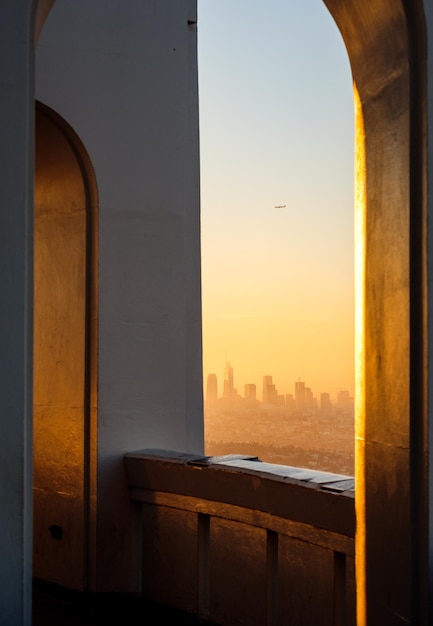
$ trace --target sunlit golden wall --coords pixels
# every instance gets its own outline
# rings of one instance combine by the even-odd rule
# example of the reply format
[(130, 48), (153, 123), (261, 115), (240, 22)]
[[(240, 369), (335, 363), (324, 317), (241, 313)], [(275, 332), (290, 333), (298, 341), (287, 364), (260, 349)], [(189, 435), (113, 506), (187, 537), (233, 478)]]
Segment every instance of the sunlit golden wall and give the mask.
[(34, 575), (82, 589), (84, 583), (85, 529), (86, 507), (85, 497), (86, 349), (86, 274), (87, 270), (86, 193), (80, 165), (69, 142), (55, 123), (39, 107), (36, 117), (35, 213), (34, 268), (34, 495)]
[(422, 591), (423, 564), (417, 560), (417, 545), (426, 541), (421, 509), (417, 511), (414, 503), (422, 491), (423, 472), (417, 469), (417, 455), (422, 446), (422, 434), (417, 424), (423, 422), (425, 409), (422, 387), (424, 361), (422, 351), (425, 332), (420, 303), (423, 291), (423, 238), (425, 230), (421, 197), (418, 187), (422, 185), (422, 146), (419, 131), (422, 110), (416, 73), (423, 73), (417, 48), (422, 42), (422, 25), (419, 21), (416, 36), (413, 28), (420, 11), (420, 3), (412, 3), (409, 10), (403, 2), (325, 0), (339, 27), (347, 46), (352, 68), (356, 98), (357, 169), (356, 192), (356, 352), (357, 356), (356, 473), (356, 502), (357, 524), (356, 557), (358, 624), (419, 623), (427, 596)]

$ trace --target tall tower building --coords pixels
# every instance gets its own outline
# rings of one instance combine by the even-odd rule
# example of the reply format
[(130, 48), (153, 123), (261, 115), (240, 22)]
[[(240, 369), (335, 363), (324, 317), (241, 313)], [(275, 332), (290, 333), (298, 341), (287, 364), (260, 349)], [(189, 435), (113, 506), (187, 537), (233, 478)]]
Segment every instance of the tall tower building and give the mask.
[(224, 370), (224, 382), (223, 395), (225, 398), (229, 398), (233, 397), (234, 393), (234, 378), (233, 369), (230, 363), (226, 362)]
[(345, 412), (349, 412), (353, 411), (353, 399), (350, 395), (348, 390), (339, 390), (337, 398), (337, 407)]
[(262, 402), (265, 404), (269, 403), (269, 392), (272, 385), (272, 376), (266, 375), (264, 376), (263, 377), (263, 383), (262, 398)]
[(277, 404), (277, 391), (272, 381), (272, 376), (266, 375), (263, 378), (263, 404)]
[(256, 400), (256, 385), (254, 384), (245, 384), (244, 391), (244, 398), (250, 400)]
[(213, 373), (208, 375), (207, 379), (207, 383), (206, 398), (207, 402), (216, 402), (218, 398), (217, 376)]
[(298, 382), (295, 382), (295, 399), (296, 409), (297, 411), (301, 411), (305, 410), (305, 383), (300, 381), (296, 381)]
[(332, 409), (332, 405), (330, 397), (330, 394), (327, 392), (325, 392), (320, 394), (320, 409), (323, 411), (329, 411)]
[(310, 387), (305, 387), (305, 408), (308, 410), (312, 410), (314, 407), (315, 401), (314, 403), (314, 398), (313, 393)]

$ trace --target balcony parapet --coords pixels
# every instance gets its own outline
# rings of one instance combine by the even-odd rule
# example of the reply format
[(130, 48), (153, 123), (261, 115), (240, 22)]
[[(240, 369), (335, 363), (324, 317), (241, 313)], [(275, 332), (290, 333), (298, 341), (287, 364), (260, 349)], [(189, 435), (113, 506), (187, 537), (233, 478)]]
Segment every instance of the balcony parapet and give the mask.
[(131, 498), (138, 504), (142, 550), (140, 589), (144, 595), (158, 602), (197, 614), (220, 624), (242, 623), (261, 626), (282, 623), (346, 624), (355, 624), (354, 544), (355, 522), (353, 477), (261, 462), (255, 457), (240, 455), (208, 457), (155, 449), (148, 449), (126, 454), (125, 463)]

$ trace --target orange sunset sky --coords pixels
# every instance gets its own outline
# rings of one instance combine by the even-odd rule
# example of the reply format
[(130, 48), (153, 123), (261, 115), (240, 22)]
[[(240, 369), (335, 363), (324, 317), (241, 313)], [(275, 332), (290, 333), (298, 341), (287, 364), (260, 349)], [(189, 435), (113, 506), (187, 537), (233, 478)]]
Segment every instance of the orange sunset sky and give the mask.
[(304, 380), (317, 396), (327, 390), (334, 398), (340, 388), (354, 392), (353, 213), (353, 101), (350, 68), (345, 48), (334, 22), (320, 0), (270, 0), (267, 4), (242, 0), (199, 0), (198, 36), (200, 115), (202, 234), (203, 337), (204, 383), (209, 373), (217, 374), (220, 393), (222, 389), (224, 365), (228, 360), (234, 368), (234, 385), (243, 396), (245, 383), (255, 383), (261, 399), (262, 375), (272, 375), (279, 393), (293, 393), (295, 380)]

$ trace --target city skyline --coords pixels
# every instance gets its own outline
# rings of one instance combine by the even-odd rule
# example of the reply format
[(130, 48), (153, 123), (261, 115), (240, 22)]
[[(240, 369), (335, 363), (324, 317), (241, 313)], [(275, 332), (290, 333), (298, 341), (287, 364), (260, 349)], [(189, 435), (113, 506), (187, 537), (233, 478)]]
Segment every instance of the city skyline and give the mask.
[(221, 387), (218, 383), (219, 378), (216, 372), (211, 372), (205, 377), (204, 394), (205, 403), (214, 402), (221, 399), (249, 399), (271, 404), (289, 406), (294, 409), (309, 408), (325, 408), (325, 404), (339, 406), (350, 404), (353, 411), (353, 395), (348, 389), (341, 386), (333, 393), (325, 389), (315, 390), (303, 380), (299, 378), (293, 382), (291, 392), (285, 386), (281, 391), (273, 379), (273, 374), (263, 374), (259, 383), (252, 381), (247, 382), (241, 387), (235, 386), (234, 368), (230, 362), (225, 361)]

